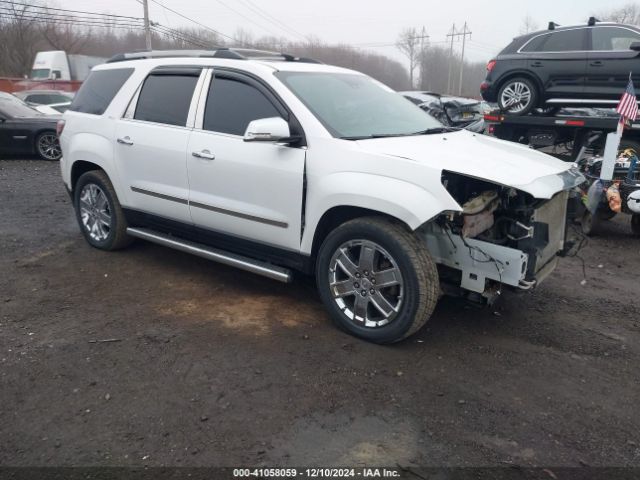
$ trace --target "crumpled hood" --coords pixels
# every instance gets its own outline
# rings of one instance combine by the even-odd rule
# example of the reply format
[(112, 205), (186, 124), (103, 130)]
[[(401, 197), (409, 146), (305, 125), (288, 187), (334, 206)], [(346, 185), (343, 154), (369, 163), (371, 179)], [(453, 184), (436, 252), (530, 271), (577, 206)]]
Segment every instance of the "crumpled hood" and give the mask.
[(357, 144), (365, 151), (404, 158), (425, 164), (432, 168), (449, 171), (503, 185), (513, 187), (531, 194), (537, 198), (551, 198), (555, 193), (581, 183), (584, 179), (571, 168), (572, 164), (523, 146), (484, 135), (471, 133), (466, 131), (451, 132), (453, 133), (360, 140)]

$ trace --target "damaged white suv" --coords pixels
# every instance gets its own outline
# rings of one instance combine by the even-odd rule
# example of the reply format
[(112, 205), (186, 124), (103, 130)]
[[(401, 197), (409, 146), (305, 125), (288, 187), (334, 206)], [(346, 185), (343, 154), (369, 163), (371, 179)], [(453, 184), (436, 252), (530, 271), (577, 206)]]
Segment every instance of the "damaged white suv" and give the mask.
[(568, 191), (583, 180), (569, 165), (544, 154), (478, 134), (446, 128), (393, 90), (360, 73), (282, 54), (222, 49), (214, 51), (150, 52), (120, 55), (93, 70), (59, 125), (63, 154), (62, 177), (72, 197), (80, 227), (90, 245), (107, 251), (122, 248), (136, 237), (287, 282), (295, 271), (315, 275), (320, 295), (335, 323), (352, 334), (377, 343), (395, 342), (413, 334), (427, 321), (442, 293), (490, 300), (502, 288), (531, 289), (553, 270), (565, 240)]

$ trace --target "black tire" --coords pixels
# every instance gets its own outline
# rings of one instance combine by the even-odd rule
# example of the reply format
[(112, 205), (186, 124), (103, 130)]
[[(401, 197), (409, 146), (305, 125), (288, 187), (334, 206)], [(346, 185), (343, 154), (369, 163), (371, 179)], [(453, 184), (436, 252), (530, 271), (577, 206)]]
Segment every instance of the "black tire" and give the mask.
[(631, 217), (631, 227), (633, 235), (637, 237), (640, 237), (640, 214), (633, 214)]
[[(538, 107), (539, 99), (539, 92), (534, 82), (526, 77), (515, 77), (507, 80), (502, 84), (498, 92), (498, 105), (501, 110), (516, 115), (525, 115), (530, 113), (534, 108)], [(528, 88), (530, 93), (529, 102), (519, 110), (514, 110), (513, 105), (506, 106), (503, 102), (503, 92), (509, 88), (513, 88), (514, 85), (519, 83), (524, 84)]]
[[(328, 235), (319, 249), (316, 266), (316, 281), (320, 296), (336, 325), (351, 334), (374, 343), (385, 344), (397, 342), (417, 332), (431, 316), (436, 304), (440, 293), (438, 272), (436, 266), (427, 250), (425, 243), (399, 222), (379, 217), (364, 217), (343, 223)], [(354, 290), (352, 312), (347, 307), (341, 308), (333, 296), (330, 275), (337, 275), (330, 268), (340, 248), (347, 244), (362, 242), (379, 247), (393, 259), (386, 265), (394, 263), (400, 273), (402, 286), (376, 288), (375, 281), (381, 271), (388, 271), (379, 263), (377, 268), (375, 264), (370, 273), (357, 266), (362, 282), (372, 282), (361, 285), (353, 284)], [(373, 308), (375, 318), (377, 300), (385, 288), (390, 289), (402, 289), (395, 300), (399, 302), (393, 316), (387, 323), (376, 326), (366, 326), (356, 318), (352, 319), (347, 314), (356, 312), (355, 302), (359, 301), (357, 292), (366, 292), (369, 287), (373, 287), (365, 311), (365, 319)], [(373, 257), (379, 262), (387, 262), (388, 258), (377, 250)], [(356, 277), (350, 277), (345, 282), (351, 282)], [(344, 303), (349, 302), (349, 298), (345, 296)]]
[[(79, 178), (74, 187), (74, 206), (78, 223), (85, 238), (90, 245), (98, 249), (110, 251), (124, 248), (132, 242), (133, 238), (126, 234), (127, 222), (113, 186), (105, 172), (101, 170), (94, 170), (85, 173)], [(93, 187), (97, 187), (106, 200), (105, 208), (109, 218), (109, 224), (107, 228), (106, 222), (100, 224), (105, 236), (94, 236), (83, 220), (83, 212), (87, 212), (86, 207), (80, 207), (88, 205), (82, 198), (85, 193), (90, 192)], [(94, 218), (97, 214), (92, 213)]]
[(40, 159), (48, 161), (59, 161), (62, 156), (60, 145), (55, 131), (45, 131), (38, 134), (35, 139), (34, 149)]

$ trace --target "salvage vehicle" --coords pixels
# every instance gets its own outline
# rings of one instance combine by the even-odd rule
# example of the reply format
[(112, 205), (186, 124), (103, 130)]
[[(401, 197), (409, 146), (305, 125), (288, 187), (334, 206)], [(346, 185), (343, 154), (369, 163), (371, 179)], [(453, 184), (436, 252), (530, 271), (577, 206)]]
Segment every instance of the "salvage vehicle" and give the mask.
[(334, 323), (351, 334), (379, 344), (399, 341), (416, 332), (427, 321), (443, 292), (483, 301), (493, 300), (503, 289), (528, 290), (539, 284), (554, 268), (565, 245), (567, 194), (584, 179), (568, 164), (528, 148), (470, 132), (446, 127), (385, 85), (361, 73), (285, 54), (245, 50), (221, 49), (210, 51), (159, 51), (122, 54), (93, 69), (58, 126), (63, 153), (61, 176), (72, 198), (81, 231), (89, 244), (101, 250), (117, 250), (140, 238), (289, 283), (295, 271), (315, 276), (320, 295)]
[[(51, 114), (60, 114), (67, 110), (70, 105), (74, 95), (72, 92), (69, 92), (57, 90), (25, 90), (12, 93), (22, 100), (42, 113)], [(46, 107), (48, 111), (44, 111), (41, 107)]]
[(481, 102), (477, 100), (460, 97), (446, 96), (431, 92), (413, 91), (398, 92), (445, 125), (460, 128), (479, 133), (483, 133), (485, 126), (483, 117), (485, 108)]
[(493, 59), (488, 62), (486, 79), (480, 87), (483, 98), (491, 102), (497, 102), (501, 110), (513, 114), (525, 115), (537, 108), (550, 109), (570, 105), (578, 106), (615, 107), (627, 85), (631, 71), (635, 85), (640, 84), (640, 28), (632, 25), (598, 22), (592, 17), (586, 25), (558, 27), (551, 21), (548, 30), (531, 33), (516, 38)]
[(59, 116), (48, 116), (40, 113), (27, 105), (19, 99), (8, 93), (0, 92), (0, 154), (37, 154), (41, 159), (54, 161), (60, 159), (61, 151), (56, 132), (57, 123)]

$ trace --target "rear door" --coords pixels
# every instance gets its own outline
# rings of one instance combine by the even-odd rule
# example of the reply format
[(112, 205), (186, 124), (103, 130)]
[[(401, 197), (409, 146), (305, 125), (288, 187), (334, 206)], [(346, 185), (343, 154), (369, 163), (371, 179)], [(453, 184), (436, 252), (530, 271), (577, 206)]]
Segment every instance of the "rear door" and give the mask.
[(628, 83), (630, 73), (633, 73), (633, 80), (635, 85), (640, 85), (640, 59), (639, 52), (634, 51), (629, 48), (632, 43), (640, 41), (640, 33), (630, 28), (615, 26), (596, 26), (591, 29), (591, 49), (589, 56), (586, 86), (585, 92), (592, 98), (618, 100), (622, 95)]
[(203, 88), (196, 125), (189, 143), (187, 159), (190, 192), (189, 196), (192, 218), (196, 226), (235, 237), (247, 239), (284, 249), (300, 251), (303, 196), (303, 180), (306, 148), (263, 142), (244, 142), (243, 136), (250, 121), (264, 118), (281, 117), (293, 124), (297, 122), (273, 92), (260, 81), (239, 72), (218, 70), (213, 74), (208, 89)]
[(587, 61), (587, 35), (586, 28), (576, 28), (572, 29), (548, 32), (533, 38), (521, 48), (521, 52), (525, 54), (527, 59), (526, 68), (530, 70), (541, 80), (545, 94), (543, 98), (579, 98), (584, 89)]
[(186, 153), (189, 137), (193, 124), (193, 117), (189, 113), (194, 111), (202, 67), (163, 67), (152, 70), (132, 100), (124, 117), (117, 122), (116, 133), (115, 155), (120, 176), (126, 183), (128, 203), (127, 207), (158, 216), (187, 223), (191, 222), (188, 204), (188, 194), (189, 190), (186, 165)]

